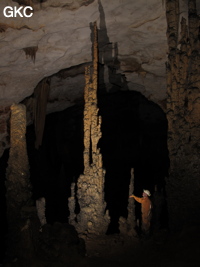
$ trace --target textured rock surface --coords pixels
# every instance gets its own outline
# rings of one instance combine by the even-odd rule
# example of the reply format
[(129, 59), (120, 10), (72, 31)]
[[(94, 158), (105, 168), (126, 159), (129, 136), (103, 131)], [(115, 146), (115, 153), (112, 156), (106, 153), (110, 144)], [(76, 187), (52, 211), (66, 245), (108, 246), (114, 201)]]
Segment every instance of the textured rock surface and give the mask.
[[(195, 221), (200, 220), (199, 211), (200, 206), (199, 195), (200, 185), (199, 181), (200, 165), (200, 135), (199, 131), (200, 125), (200, 83), (199, 79), (200, 67), (199, 38), (199, 28), (200, 18), (197, 13), (195, 1), (190, 0), (188, 6), (188, 13), (179, 19), (179, 1), (172, 2), (167, 0), (168, 41), (169, 49), (169, 56), (167, 68), (167, 79), (168, 99), (167, 103), (168, 133), (168, 140), (169, 154), (171, 163), (169, 179), (167, 179), (168, 201), (171, 227), (179, 228), (183, 224), (188, 224)], [(179, 21), (181, 21), (181, 27), (179, 30)]]
[[(154, 0), (150, 1), (140, 0), (135, 1), (129, 0), (120, 0), (110, 1), (102, 0), (99, 5), (98, 0), (92, 1), (73, 1), (65, 0), (59, 1), (49, 0), (42, 3), (37, 3), (40, 1), (14, 1), (2, 0), (0, 4), (0, 50), (1, 56), (0, 67), (0, 106), (10, 105), (13, 101), (17, 103), (21, 101), (26, 97), (31, 95), (38, 82), (45, 77), (53, 74), (63, 69), (92, 61), (91, 56), (90, 23), (96, 20), (99, 28), (101, 23), (101, 32), (107, 31), (108, 39), (103, 41), (105, 52), (109, 45), (104, 42), (108, 41), (113, 44), (117, 43), (118, 49), (118, 59), (120, 63), (118, 71), (125, 74), (128, 82), (129, 89), (141, 91), (145, 96), (149, 97), (153, 100), (161, 100), (165, 98), (165, 65), (167, 48), (166, 35), (166, 26), (165, 11), (162, 1)], [(82, 96), (84, 80), (83, 76), (65, 78), (65, 82), (55, 79), (52, 83), (56, 83), (58, 88), (57, 92), (51, 92), (55, 99), (60, 100), (61, 94), (69, 105), (74, 104), (74, 100)], [(4, 18), (2, 10), (7, 5), (14, 6), (18, 6), (18, 3), (31, 3), (34, 8), (34, 15), (30, 18)], [(32, 48), (36, 51), (34, 63), (26, 48)], [(66, 102), (65, 104), (63, 108), (67, 106)]]

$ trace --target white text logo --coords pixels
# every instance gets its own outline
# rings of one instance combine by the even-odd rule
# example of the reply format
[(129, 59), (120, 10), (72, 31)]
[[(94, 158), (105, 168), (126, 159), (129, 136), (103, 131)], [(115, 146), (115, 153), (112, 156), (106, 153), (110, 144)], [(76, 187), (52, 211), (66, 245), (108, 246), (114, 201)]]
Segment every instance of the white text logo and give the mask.
[[(7, 17), (18, 17), (16, 16), (25, 17), (32, 17), (33, 13), (34, 12), (30, 12), (30, 10), (33, 11), (33, 8), (30, 6), (22, 7), (22, 6), (18, 8), (16, 7), (6, 6), (3, 11), (4, 16)], [(28, 14), (27, 15), (27, 10), (29, 10)]]

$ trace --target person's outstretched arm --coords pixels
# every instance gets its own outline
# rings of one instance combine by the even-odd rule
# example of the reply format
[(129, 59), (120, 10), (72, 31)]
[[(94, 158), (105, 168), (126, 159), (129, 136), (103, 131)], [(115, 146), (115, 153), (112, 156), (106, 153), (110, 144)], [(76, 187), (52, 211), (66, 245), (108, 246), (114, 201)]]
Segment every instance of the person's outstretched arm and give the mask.
[(137, 202), (142, 203), (143, 202), (143, 198), (137, 197), (133, 194), (134, 195), (129, 196), (129, 198), (134, 198)]

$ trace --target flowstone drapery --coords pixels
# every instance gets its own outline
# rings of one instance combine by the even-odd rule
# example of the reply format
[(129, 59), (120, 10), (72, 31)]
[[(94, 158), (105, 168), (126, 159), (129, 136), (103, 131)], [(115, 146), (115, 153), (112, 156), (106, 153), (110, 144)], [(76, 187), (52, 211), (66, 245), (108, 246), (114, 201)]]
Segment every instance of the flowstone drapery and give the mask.
[(41, 146), (42, 142), (43, 135), (45, 123), (46, 113), (47, 102), (49, 94), (50, 88), (50, 79), (46, 78), (44, 78), (36, 87), (34, 91), (34, 115), (35, 135), (36, 135), (35, 148), (37, 149)]
[(84, 151), (83, 155), (84, 161), (84, 174), (79, 177), (77, 185), (77, 196), (80, 208), (80, 212), (77, 216), (75, 213), (75, 194), (74, 192), (75, 184), (72, 184), (71, 189), (71, 196), (69, 199), (69, 205), (70, 215), (69, 220), (70, 224), (74, 225), (79, 234), (93, 234), (97, 235), (106, 233), (110, 220), (108, 212), (106, 209), (106, 203), (104, 200), (104, 192), (105, 170), (103, 169), (102, 158), (100, 151), (97, 147), (99, 140), (101, 137), (101, 118), (98, 114), (97, 99), (97, 90), (98, 68), (98, 54), (97, 31), (96, 23), (94, 23), (94, 33), (93, 56), (93, 72), (91, 76), (90, 71), (90, 67), (86, 67), (85, 72), (85, 84), (84, 98), (85, 102), (84, 111)]

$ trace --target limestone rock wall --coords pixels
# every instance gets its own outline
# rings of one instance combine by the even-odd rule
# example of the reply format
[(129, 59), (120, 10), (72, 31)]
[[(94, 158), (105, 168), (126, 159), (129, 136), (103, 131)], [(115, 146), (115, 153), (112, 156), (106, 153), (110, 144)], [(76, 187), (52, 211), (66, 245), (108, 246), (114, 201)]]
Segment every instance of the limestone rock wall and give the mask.
[[(170, 162), (170, 171), (169, 178), (166, 179), (167, 185), (169, 213), (171, 227), (179, 228), (183, 224), (192, 222), (200, 219), (199, 211), (200, 207), (200, 200), (199, 196), (200, 184), (200, 117), (200, 82), (199, 78), (200, 72), (200, 47), (199, 34), (200, 18), (197, 13), (196, 4), (196, 0), (189, 0), (188, 5), (182, 6), (182, 1), (176, 0), (174, 1), (166, 1), (166, 12), (168, 27), (167, 35), (168, 39), (169, 53), (167, 67), (167, 91), (168, 95), (167, 104), (168, 132), (168, 143)], [(184, 12), (179, 12), (184, 9)]]

